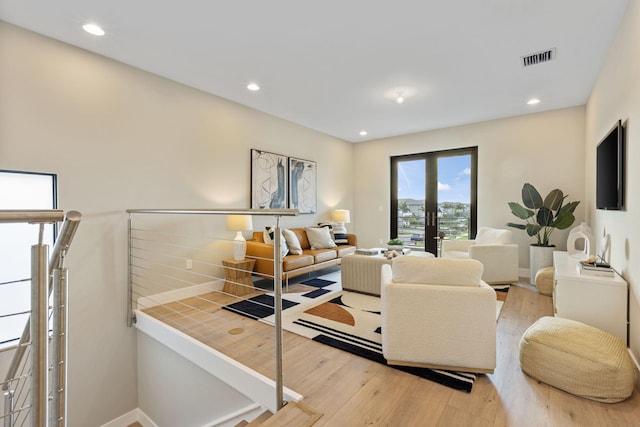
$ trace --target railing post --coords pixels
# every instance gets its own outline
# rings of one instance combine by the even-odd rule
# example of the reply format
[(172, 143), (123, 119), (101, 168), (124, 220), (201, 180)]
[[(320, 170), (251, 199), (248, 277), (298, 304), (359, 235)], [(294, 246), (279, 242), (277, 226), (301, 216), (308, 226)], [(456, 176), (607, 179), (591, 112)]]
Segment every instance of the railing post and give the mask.
[(133, 302), (133, 298), (132, 255), (132, 223), (131, 214), (129, 214), (128, 222), (127, 239), (128, 239), (127, 246), (127, 268), (128, 276), (127, 293), (128, 297), (127, 306), (127, 326), (129, 327), (133, 326), (134, 320)]
[(52, 392), (53, 398), (50, 419), (50, 426), (66, 426), (67, 412), (66, 396), (67, 364), (67, 329), (68, 307), (67, 299), (68, 285), (68, 268), (57, 268), (53, 270), (53, 313), (52, 317), (53, 323), (51, 355), (53, 368), (52, 375)]
[(32, 309), (30, 327), (30, 333), (32, 344), (32, 379), (31, 402), (31, 426), (44, 427), (47, 421), (48, 395), (47, 379), (48, 375), (48, 359), (47, 354), (48, 326), (48, 245), (39, 244), (32, 246), (31, 254), (32, 262), (32, 280), (31, 293)]
[(14, 390), (9, 390), (4, 393), (4, 424), (3, 422), (4, 427), (14, 427), (15, 420), (15, 416), (14, 412), (15, 408), (15, 404), (14, 397), (15, 399), (15, 394)]
[(276, 217), (276, 225), (274, 237), (274, 303), (275, 325), (275, 366), (276, 370), (275, 374), (276, 388), (276, 407), (279, 411), (284, 405), (283, 396), (283, 379), (282, 356), (283, 351), (282, 342), (282, 260), (280, 248), (281, 244), (281, 231), (279, 223), (280, 217)]

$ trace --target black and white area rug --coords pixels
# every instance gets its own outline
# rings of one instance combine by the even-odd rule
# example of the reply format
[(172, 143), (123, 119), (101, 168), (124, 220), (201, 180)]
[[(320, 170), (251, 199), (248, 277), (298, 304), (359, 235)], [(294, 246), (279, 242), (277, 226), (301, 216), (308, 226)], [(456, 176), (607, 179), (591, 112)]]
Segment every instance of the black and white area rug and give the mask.
[[(341, 290), (339, 271), (325, 276), (300, 282), (302, 292), (293, 292), (283, 293), (283, 305), (282, 325), (285, 330), (381, 364), (387, 365), (382, 353), (380, 301), (379, 297)], [(388, 365), (388, 366), (455, 389), (470, 392), (477, 377), (474, 373)], [(225, 309), (272, 324), (274, 324), (273, 294), (263, 294), (225, 307)], [(503, 292), (497, 292), (498, 296), (496, 314), (498, 318), (508, 289)], [(309, 291), (310, 286), (318, 289)]]
[[(290, 308), (304, 303), (308, 303), (321, 296), (341, 289), (340, 285), (334, 280), (319, 278), (313, 278), (301, 282), (291, 287), (291, 292), (287, 292), (283, 293), (282, 302), (282, 308), (283, 312)], [(269, 317), (274, 315), (274, 297), (272, 292), (251, 297), (223, 307), (225, 309), (250, 318), (259, 319), (263, 319), (268, 322), (270, 321)]]
[[(268, 317), (274, 315), (274, 295), (262, 294), (222, 307), (225, 309), (250, 318), (259, 319), (263, 319)], [(285, 310), (299, 304), (299, 303), (282, 298), (282, 310)]]

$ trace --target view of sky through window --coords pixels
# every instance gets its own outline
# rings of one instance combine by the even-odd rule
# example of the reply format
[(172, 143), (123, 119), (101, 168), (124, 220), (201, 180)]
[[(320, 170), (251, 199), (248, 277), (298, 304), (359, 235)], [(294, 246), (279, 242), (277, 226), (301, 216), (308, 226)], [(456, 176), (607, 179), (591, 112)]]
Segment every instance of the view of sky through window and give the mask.
[[(463, 156), (442, 157), (438, 159), (438, 202), (456, 202), (469, 203), (470, 199), (470, 155), (461, 155)], [(425, 160), (413, 160), (411, 161), (403, 161), (398, 163), (398, 199), (409, 199), (424, 200), (425, 196)]]

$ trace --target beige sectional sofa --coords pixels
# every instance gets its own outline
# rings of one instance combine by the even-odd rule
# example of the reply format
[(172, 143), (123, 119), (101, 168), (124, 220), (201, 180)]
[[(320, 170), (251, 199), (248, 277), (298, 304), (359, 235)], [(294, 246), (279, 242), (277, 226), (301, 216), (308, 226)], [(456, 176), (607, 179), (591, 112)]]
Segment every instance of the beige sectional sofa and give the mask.
[[(333, 248), (312, 249), (307, 236), (306, 228), (290, 228), (298, 240), (302, 251), (300, 255), (288, 253), (283, 257), (282, 280), (330, 267), (340, 265), (343, 256), (355, 253), (357, 244), (357, 237), (353, 234), (347, 234), (347, 244), (339, 244)], [(267, 278), (274, 278), (274, 245), (265, 243), (264, 233), (255, 231), (252, 240), (247, 240), (246, 257), (255, 260), (254, 274)]]

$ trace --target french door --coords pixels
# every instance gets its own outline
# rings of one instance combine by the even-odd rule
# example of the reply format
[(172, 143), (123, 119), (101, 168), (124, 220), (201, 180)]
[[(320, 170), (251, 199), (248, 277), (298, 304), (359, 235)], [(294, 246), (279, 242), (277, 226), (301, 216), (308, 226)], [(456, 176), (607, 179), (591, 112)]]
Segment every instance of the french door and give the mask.
[(405, 247), (438, 254), (439, 238), (452, 239), (468, 239), (475, 236), (477, 227), (476, 220), (477, 186), (477, 147), (466, 148), (391, 157), (391, 212), (390, 237), (402, 239)]

